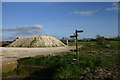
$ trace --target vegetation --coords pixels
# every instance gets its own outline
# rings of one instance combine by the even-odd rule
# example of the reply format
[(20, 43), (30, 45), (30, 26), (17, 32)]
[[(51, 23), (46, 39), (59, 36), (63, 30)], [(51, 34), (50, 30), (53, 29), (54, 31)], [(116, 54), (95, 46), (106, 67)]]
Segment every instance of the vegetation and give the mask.
[(102, 36), (98, 35), (96, 36), (97, 44), (100, 45), (104, 45), (108, 44), (108, 41)]
[[(111, 46), (109, 47), (104, 47), (103, 45), (99, 45), (95, 43), (97, 42), (79, 42), (79, 45), (83, 44), (83, 47), (79, 49), (80, 54), (79, 59), (79, 63), (77, 63), (77, 57), (75, 51), (68, 52), (62, 53), (58, 55), (57, 54), (46, 56), (38, 56), (34, 57), (22, 58), (19, 60), (18, 61), (19, 65), (15, 70), (8, 73), (3, 73), (4, 77), (12, 75), (13, 76), (15, 76), (17, 74), (20, 76), (24, 76), (24, 80), (25, 79), (32, 77), (46, 78), (53, 79), (57, 79), (62, 78), (67, 79), (71, 78), (71, 79), (75, 78), (84, 79), (90, 80), (94, 78), (95, 79), (99, 79), (106, 80), (104, 79), (112, 80), (110, 79), (114, 80), (114, 79), (116, 80), (118, 73), (118, 67), (120, 66), (117, 61), (118, 53), (118, 45), (117, 41), (110, 41), (109, 45)], [(71, 45), (75, 45), (75, 43), (73, 42), (68, 43)]]

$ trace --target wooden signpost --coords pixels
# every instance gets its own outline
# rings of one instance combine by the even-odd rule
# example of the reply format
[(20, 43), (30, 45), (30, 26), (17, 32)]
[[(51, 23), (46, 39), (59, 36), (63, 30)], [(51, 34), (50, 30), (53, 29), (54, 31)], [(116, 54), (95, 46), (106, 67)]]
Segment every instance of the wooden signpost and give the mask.
[(76, 40), (76, 48), (77, 60), (79, 64), (79, 56), (78, 43), (78, 33), (80, 33), (84, 31), (82, 30), (76, 30), (75, 33), (75, 35), (70, 36), (70, 38), (74, 38), (75, 36)]

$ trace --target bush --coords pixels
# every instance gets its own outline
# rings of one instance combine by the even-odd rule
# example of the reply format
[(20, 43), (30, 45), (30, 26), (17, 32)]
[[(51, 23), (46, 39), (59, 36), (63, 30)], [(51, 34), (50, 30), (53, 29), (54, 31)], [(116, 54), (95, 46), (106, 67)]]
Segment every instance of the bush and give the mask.
[(97, 35), (96, 38), (98, 46), (99, 45), (104, 45), (108, 44), (108, 41), (102, 36)]

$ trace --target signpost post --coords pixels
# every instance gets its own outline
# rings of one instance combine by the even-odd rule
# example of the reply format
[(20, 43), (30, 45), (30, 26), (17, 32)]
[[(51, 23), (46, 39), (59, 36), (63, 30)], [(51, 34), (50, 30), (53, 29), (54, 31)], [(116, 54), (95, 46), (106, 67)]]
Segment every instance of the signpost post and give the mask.
[(71, 38), (75, 37), (76, 39), (76, 48), (77, 60), (79, 64), (79, 56), (78, 43), (78, 33), (80, 33), (84, 31), (82, 30), (76, 30), (75, 33), (75, 35), (70, 36)]

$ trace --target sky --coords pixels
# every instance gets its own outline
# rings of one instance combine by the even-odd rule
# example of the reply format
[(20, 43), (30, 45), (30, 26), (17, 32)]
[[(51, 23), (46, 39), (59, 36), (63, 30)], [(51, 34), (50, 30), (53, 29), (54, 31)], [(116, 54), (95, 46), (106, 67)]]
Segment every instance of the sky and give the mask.
[(29, 2), (27, 1), (32, 2), (118, 2), (120, 0), (1, 0), (4, 2)]
[(82, 30), (85, 32), (81, 33), (80, 32), (79, 38), (95, 38), (97, 34), (107, 37), (113, 37), (118, 36), (118, 6), (116, 2), (3, 2), (2, 5), (2, 32), (3, 40), (13, 40), (17, 37), (27, 37), (43, 35), (53, 36), (57, 38), (68, 37), (74, 33), (76, 29), (79, 30), (83, 29)]

